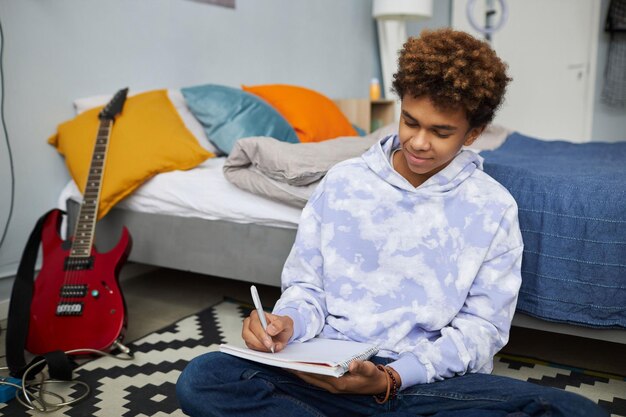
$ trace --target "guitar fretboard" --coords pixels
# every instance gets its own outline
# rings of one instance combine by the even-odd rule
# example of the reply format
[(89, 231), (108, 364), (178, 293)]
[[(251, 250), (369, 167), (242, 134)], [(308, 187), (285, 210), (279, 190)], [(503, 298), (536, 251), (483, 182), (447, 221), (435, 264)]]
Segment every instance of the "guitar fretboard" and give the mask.
[(112, 124), (112, 120), (106, 119), (101, 119), (95, 144), (92, 159), (80, 209), (75, 228), (70, 256), (75, 257), (89, 257), (90, 255), (93, 242), (98, 209), (100, 192), (108, 145)]

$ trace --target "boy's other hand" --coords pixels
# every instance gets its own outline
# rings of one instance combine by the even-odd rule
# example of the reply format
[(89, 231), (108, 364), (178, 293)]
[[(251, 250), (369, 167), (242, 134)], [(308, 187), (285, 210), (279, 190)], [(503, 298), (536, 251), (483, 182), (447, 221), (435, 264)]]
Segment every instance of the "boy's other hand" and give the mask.
[[(308, 373), (297, 371), (290, 371), (306, 382), (310, 384), (326, 390), (332, 393), (347, 394), (377, 394), (384, 393), (387, 387), (387, 378), (384, 371), (379, 370), (374, 363), (367, 361), (353, 361), (349, 367), (349, 372), (338, 378), (330, 376)], [(398, 383), (400, 383), (399, 375), (394, 370)]]

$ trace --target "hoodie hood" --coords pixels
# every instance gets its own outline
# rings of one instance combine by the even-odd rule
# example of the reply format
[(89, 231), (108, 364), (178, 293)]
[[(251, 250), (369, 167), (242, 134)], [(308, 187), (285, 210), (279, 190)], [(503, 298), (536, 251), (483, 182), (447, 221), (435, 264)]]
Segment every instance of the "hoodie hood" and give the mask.
[(413, 185), (392, 167), (389, 160), (392, 149), (396, 149), (400, 147), (399, 139), (397, 134), (383, 138), (370, 148), (362, 157), (369, 168), (381, 178), (385, 181), (398, 188), (411, 192), (443, 193), (455, 188), (466, 179), (473, 174), (476, 169), (483, 171), (483, 158), (473, 151), (466, 149), (462, 149), (450, 163), (448, 166), (431, 177), (418, 187), (414, 187)]

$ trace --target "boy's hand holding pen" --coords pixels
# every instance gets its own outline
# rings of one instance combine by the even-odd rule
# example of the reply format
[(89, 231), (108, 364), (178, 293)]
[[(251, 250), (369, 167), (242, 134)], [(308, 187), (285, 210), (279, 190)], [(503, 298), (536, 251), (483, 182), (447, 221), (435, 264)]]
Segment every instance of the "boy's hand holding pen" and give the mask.
[(256, 309), (244, 320), (242, 332), (242, 336), (248, 348), (261, 351), (266, 351), (277, 352), (283, 349), (287, 344), (293, 333), (293, 320), (287, 316), (280, 316), (268, 313), (264, 311), (255, 286), (253, 285), (251, 289), (252, 298)]

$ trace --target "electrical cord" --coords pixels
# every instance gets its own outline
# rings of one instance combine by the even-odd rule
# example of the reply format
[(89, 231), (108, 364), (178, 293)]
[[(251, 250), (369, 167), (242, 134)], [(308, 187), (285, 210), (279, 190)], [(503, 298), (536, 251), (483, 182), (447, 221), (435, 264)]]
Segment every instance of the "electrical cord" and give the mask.
[(4, 229), (0, 238), (0, 248), (1, 248), (5, 240), (13, 213), (15, 198), (15, 176), (13, 158), (6, 125), (4, 110), (4, 98), (5, 94), (3, 61), (4, 49), (4, 35), (2, 25), (0, 20), (0, 101), (0, 117), (2, 124), (6, 144), (8, 153), (11, 177), (10, 200), (9, 211)]
[[(5, 385), (13, 387), (17, 389), (16, 398), (18, 402), (28, 409), (46, 413), (56, 411), (66, 406), (70, 406), (84, 399), (90, 394), (91, 390), (90, 386), (85, 382), (76, 380), (68, 381), (46, 379), (42, 372), (38, 381), (28, 382), (28, 374), (35, 368), (45, 363), (45, 358), (28, 367), (24, 373), (22, 378), (21, 385), (0, 379), (0, 385)], [(84, 388), (84, 392), (76, 398), (67, 400), (62, 396), (50, 390), (44, 389), (47, 384), (69, 384), (67, 383), (77, 384)], [(124, 360), (133, 360), (133, 355), (129, 349), (117, 341), (114, 345), (121, 350), (123, 355), (114, 355), (107, 352), (85, 348), (70, 350), (65, 352), (66, 355), (88, 353), (111, 357), (115, 359)], [(44, 399), (44, 395), (55, 397), (60, 402), (51, 402)], [(0, 367), (0, 370), (8, 370), (8, 367)]]

